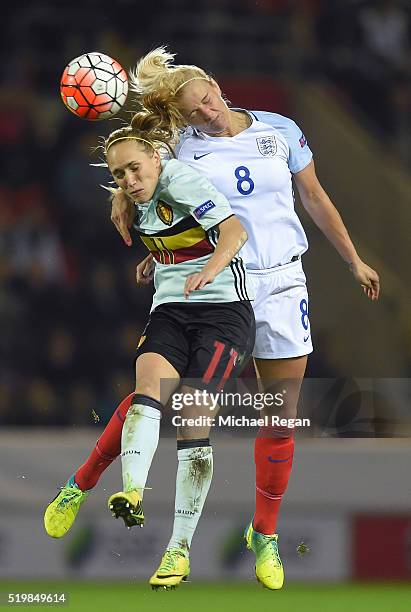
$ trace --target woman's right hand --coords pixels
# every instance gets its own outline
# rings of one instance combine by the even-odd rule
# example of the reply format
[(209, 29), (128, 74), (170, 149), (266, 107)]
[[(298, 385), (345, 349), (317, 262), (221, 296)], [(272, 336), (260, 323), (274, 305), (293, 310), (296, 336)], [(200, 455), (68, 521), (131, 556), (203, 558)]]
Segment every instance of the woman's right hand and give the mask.
[(123, 190), (118, 188), (112, 200), (111, 220), (122, 237), (127, 246), (132, 246), (132, 240), (129, 231), (130, 228), (134, 219), (135, 211), (135, 206), (134, 202), (130, 200)]
[(150, 284), (154, 276), (155, 262), (153, 257), (150, 253), (141, 263), (137, 265), (136, 270), (136, 279), (137, 285), (146, 285)]
[(355, 279), (362, 287), (365, 294), (371, 301), (378, 300), (380, 291), (380, 281), (378, 273), (359, 258), (348, 266)]

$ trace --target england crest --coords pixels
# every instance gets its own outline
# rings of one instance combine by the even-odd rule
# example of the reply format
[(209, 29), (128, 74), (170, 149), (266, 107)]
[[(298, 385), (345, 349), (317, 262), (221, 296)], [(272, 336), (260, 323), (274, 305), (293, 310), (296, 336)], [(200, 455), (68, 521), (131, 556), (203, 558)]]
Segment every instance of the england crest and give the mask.
[(256, 138), (258, 149), (261, 154), (266, 157), (272, 157), (276, 155), (277, 149), (277, 144), (275, 136), (271, 135), (269, 136), (265, 136)]

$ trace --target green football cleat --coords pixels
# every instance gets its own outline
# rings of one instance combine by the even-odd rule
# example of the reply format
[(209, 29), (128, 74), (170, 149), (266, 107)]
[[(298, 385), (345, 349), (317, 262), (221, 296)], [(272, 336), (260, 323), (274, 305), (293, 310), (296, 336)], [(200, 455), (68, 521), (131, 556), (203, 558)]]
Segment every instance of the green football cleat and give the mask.
[(73, 524), (80, 508), (88, 496), (90, 492), (84, 492), (76, 486), (66, 486), (62, 487), (60, 492), (48, 506), (44, 515), (44, 523), (45, 529), (48, 535), (55, 538), (61, 538), (67, 533)]
[(153, 590), (163, 588), (166, 590), (171, 590), (176, 588), (182, 581), (186, 581), (190, 573), (190, 569), (189, 558), (183, 550), (177, 548), (173, 548), (165, 551), (159, 567), (149, 580), (149, 582)]
[(112, 495), (108, 501), (108, 506), (113, 515), (116, 519), (120, 517), (123, 519), (126, 527), (130, 528), (137, 525), (138, 526), (143, 527), (145, 519), (142, 504), (142, 499), (139, 493), (135, 490), (127, 492), (120, 492)]
[(248, 549), (253, 551), (256, 556), (255, 572), (257, 580), (266, 588), (273, 590), (281, 589), (284, 581), (284, 575), (283, 566), (279, 555), (277, 539), (278, 541), (278, 534), (270, 535), (266, 535), (255, 531), (251, 522), (244, 532), (244, 538)]

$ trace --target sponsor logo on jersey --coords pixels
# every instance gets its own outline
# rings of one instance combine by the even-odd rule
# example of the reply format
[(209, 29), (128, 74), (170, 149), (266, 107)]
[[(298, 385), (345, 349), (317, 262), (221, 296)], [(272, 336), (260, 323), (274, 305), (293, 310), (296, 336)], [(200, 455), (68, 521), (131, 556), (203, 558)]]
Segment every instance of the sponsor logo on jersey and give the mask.
[(307, 143), (306, 137), (302, 134), (299, 140), (299, 142), (302, 149)]
[(266, 157), (272, 157), (276, 155), (277, 149), (277, 144), (275, 136), (271, 135), (269, 136), (257, 137), (256, 140), (258, 148), (260, 154)]
[(194, 153), (194, 160), (198, 160), (212, 153), (210, 152), (206, 152), (208, 153), (200, 154)]
[(194, 211), (194, 216), (198, 219), (199, 219), (204, 216), (207, 212), (216, 206), (214, 202), (210, 200), (209, 200), (198, 206)]
[(173, 221), (173, 211), (170, 205), (167, 204), (161, 201), (159, 201), (156, 206), (156, 212), (161, 221), (165, 224), (169, 226), (171, 226)]

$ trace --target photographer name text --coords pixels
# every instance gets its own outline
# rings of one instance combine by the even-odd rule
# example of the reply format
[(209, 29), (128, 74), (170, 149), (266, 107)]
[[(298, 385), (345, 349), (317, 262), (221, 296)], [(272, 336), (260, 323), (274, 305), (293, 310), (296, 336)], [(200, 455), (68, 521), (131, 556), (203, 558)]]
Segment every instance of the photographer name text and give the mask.
[(212, 417), (213, 416), (200, 416), (193, 418), (185, 418), (180, 415), (176, 415), (172, 417), (172, 424), (177, 427), (213, 427), (217, 426), (240, 427), (285, 427), (289, 428), (306, 427), (310, 427), (310, 419), (306, 418), (289, 418), (279, 417), (278, 415), (264, 416), (257, 418), (250, 418), (243, 415), (238, 417), (232, 415)]

